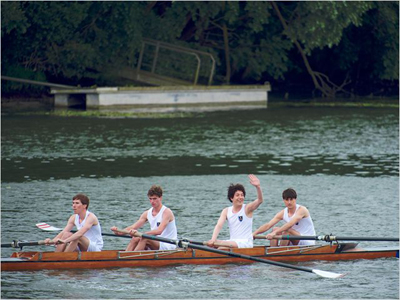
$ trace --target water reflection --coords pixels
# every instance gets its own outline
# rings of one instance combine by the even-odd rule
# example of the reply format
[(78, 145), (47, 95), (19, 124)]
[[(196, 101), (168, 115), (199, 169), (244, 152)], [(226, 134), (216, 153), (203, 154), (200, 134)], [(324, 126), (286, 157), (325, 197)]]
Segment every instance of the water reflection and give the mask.
[(399, 164), (398, 111), (391, 109), (290, 109), (277, 108), (255, 111), (240, 111), (203, 114), (192, 118), (162, 119), (119, 119), (36, 117), (2, 117), (2, 181), (7, 182), (21, 182), (33, 180), (66, 179), (73, 177), (98, 178), (108, 177), (203, 174), (233, 174), (254, 172), (268, 174), (328, 174), (370, 177), (381, 176), (398, 176)]
[(135, 176), (142, 177), (161, 175), (184, 175), (197, 174), (201, 175), (214, 174), (235, 174), (239, 172), (244, 173), (275, 174), (325, 174), (372, 177), (377, 176), (398, 176), (398, 154), (368, 156), (350, 155), (346, 157), (335, 157), (322, 155), (318, 157), (283, 157), (265, 154), (257, 156), (236, 157), (216, 156), (212, 157), (192, 156), (163, 157), (157, 156), (135, 157), (67, 158), (60, 158), (45, 160), (36, 158), (26, 159), (20, 158), (16, 160), (5, 158), (2, 163), (3, 174), (1, 179), (5, 182), (19, 182), (35, 180), (67, 179), (77, 177), (95, 178)]

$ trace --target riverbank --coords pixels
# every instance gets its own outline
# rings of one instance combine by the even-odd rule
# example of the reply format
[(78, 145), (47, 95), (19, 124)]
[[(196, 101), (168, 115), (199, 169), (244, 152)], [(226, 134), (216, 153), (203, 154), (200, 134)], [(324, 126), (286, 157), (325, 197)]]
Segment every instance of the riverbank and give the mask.
[[(16, 114), (33, 115), (49, 115), (66, 116), (109, 117), (162, 117), (166, 118), (173, 117), (186, 117), (206, 112), (195, 106), (188, 107), (184, 110), (148, 112), (141, 112), (126, 108), (120, 108), (104, 110), (100, 109), (87, 110), (81, 109), (54, 109), (54, 97), (47, 95), (43, 95), (39, 97), (28, 97), (22, 96), (2, 97), (1, 102), (1, 109), (2, 115)], [(268, 103), (268, 108), (279, 107), (349, 107), (372, 108), (388, 108), (399, 109), (399, 101), (398, 97), (384, 98), (369, 97), (357, 98), (338, 98), (334, 99), (318, 98), (305, 98), (303, 97), (287, 99), (272, 94), (269, 98)]]

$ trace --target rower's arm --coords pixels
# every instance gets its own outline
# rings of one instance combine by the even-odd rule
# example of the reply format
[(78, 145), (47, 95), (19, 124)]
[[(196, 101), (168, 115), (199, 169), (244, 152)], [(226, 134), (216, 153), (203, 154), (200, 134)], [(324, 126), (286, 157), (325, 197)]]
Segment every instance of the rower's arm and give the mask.
[(92, 213), (90, 213), (87, 218), (83, 227), (76, 232), (64, 241), (64, 243), (68, 243), (72, 241), (76, 240), (83, 236), (92, 226), (98, 224), (98, 221), (96, 216)]
[(267, 231), (283, 219), (283, 211), (282, 211), (278, 213), (268, 222), (259, 227), (256, 231), (253, 232), (253, 236), (264, 232)]
[(302, 206), (301, 206), (294, 215), (291, 220), (282, 226), (281, 226), (279, 230), (275, 231), (275, 235), (278, 235), (285, 231), (289, 230), (289, 229), (302, 219), (308, 214), (308, 211)]
[(53, 238), (53, 242), (62, 237), (61, 236), (66, 232), (69, 232), (74, 228), (75, 224), (74, 225), (75, 215), (71, 215), (68, 221), (66, 226), (65, 227), (57, 236)]
[(125, 231), (136, 230), (142, 227), (147, 221), (147, 211), (143, 212), (139, 219), (135, 223), (130, 226), (129, 226), (124, 229)]
[(52, 239), (48, 238), (47, 237), (44, 241), (46, 245), (52, 244), (56, 244), (60, 239), (62, 235), (66, 232), (70, 232), (73, 228), (75, 225), (74, 223), (75, 215), (71, 215), (69, 219), (65, 228)]
[(168, 207), (163, 213), (162, 220), (159, 226), (154, 230), (153, 230), (146, 232), (146, 234), (151, 235), (161, 235), (169, 223), (170, 222), (174, 220), (174, 216), (171, 210)]
[(221, 213), (220, 217), (214, 229), (213, 234), (211, 240), (211, 241), (215, 242), (221, 230), (222, 229), (226, 219), (227, 219), (227, 212), (228, 208), (225, 208)]
[[(139, 219), (133, 224), (123, 229), (126, 231), (135, 230), (140, 228), (144, 225), (147, 220), (147, 211), (143, 212)], [(125, 235), (117, 230), (119, 229), (115, 226), (114, 226), (110, 228), (116, 235)]]

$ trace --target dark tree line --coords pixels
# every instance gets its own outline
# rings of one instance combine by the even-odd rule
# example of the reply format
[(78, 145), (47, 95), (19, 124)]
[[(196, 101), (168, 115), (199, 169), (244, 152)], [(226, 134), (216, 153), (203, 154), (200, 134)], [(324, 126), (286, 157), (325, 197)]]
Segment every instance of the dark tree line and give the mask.
[[(375, 94), (380, 95), (398, 94), (399, 64), (399, 3), (389, 1), (286, 1), (251, 1), (247, 2), (231, 1), (207, 2), (203, 1), (173, 2), (169, 1), (129, 2), (45, 1), (1, 1), (2, 25), (2, 75), (83, 86), (92, 85), (104, 85), (108, 83), (100, 71), (104, 65), (111, 65), (116, 68), (126, 66), (134, 67), (138, 61), (142, 38), (150, 38), (212, 53), (217, 60), (216, 80), (218, 84), (261, 84), (268, 80), (276, 91), (304, 91), (310, 94), (327, 97)], [(27, 88), (23, 84), (2, 83), (2, 93)]]

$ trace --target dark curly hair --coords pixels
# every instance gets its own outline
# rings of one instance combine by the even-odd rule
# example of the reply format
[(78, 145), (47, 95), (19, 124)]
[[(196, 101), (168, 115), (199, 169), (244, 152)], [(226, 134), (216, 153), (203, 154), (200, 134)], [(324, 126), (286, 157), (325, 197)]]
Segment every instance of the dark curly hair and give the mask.
[(232, 200), (231, 200), (236, 192), (237, 191), (242, 191), (245, 197), (246, 195), (246, 194), (244, 186), (240, 184), (230, 184), (230, 186), (228, 188), (228, 192), (227, 197), (230, 202), (232, 202)]

